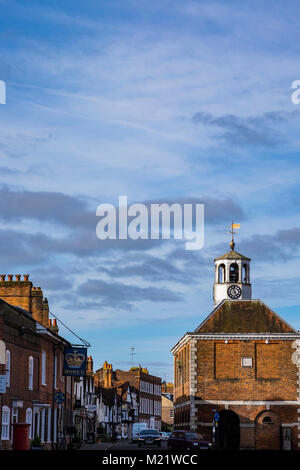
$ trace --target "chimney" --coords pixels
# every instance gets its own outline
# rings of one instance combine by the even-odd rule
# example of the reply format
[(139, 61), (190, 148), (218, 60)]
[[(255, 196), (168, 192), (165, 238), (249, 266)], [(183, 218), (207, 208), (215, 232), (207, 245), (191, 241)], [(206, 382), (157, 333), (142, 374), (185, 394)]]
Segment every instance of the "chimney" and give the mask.
[(48, 326), (48, 320), (45, 324), (43, 321), (43, 294), (41, 288), (32, 286), (31, 293), (31, 312), (34, 319), (41, 324), (46, 327)]
[(50, 320), (52, 319), (48, 319), (48, 323), (47, 325), (49, 330), (54, 334), (58, 334), (59, 329), (57, 325), (57, 321), (56, 319)]
[(16, 273), (15, 278), (13, 274), (4, 275), (6, 274), (0, 274), (0, 298), (12, 305), (21, 307), (28, 312), (32, 313), (31, 302), (31, 296), (32, 282), (28, 281), (29, 275), (24, 275), (24, 280), (21, 281), (21, 275)]
[(93, 361), (92, 356), (89, 356), (87, 362), (87, 373), (92, 374), (93, 372)]
[(104, 388), (111, 388), (112, 386), (112, 364), (108, 364), (106, 360), (105, 363), (103, 365), (104, 386)]
[(44, 326), (48, 326), (49, 314), (49, 309), (47, 297), (43, 299), (42, 308), (42, 323)]

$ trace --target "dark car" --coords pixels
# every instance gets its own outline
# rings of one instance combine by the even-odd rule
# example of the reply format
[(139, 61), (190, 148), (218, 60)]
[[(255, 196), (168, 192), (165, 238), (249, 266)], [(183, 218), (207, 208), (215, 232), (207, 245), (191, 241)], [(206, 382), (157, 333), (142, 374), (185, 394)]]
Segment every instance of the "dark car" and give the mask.
[(179, 430), (173, 432), (167, 443), (168, 449), (175, 450), (182, 450), (189, 451), (187, 450), (206, 449), (210, 449), (213, 445), (207, 440), (206, 440), (199, 434), (197, 432), (184, 430), (180, 431)]
[(152, 445), (150, 444), (156, 445), (160, 447), (161, 445), (161, 437), (159, 431), (155, 429), (143, 429), (142, 431), (141, 429), (138, 439), (138, 446), (140, 447), (142, 444), (147, 445)]

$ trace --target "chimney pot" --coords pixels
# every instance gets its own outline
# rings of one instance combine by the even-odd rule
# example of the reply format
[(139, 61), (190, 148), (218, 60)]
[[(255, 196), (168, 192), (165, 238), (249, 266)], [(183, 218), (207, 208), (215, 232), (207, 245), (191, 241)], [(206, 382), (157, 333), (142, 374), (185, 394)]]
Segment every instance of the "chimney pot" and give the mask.
[(48, 319), (48, 326), (51, 327), (52, 326), (52, 322), (51, 319)]
[(13, 275), (11, 274), (9, 274), (8, 277), (8, 281), (12, 281), (12, 279)]
[(0, 275), (1, 281), (5, 281), (5, 279), (6, 275), (4, 274), (2, 274)]
[(20, 282), (21, 275), (20, 274), (16, 274), (15, 277), (16, 277), (16, 281)]
[(24, 277), (24, 281), (28, 281), (29, 275), (30, 274), (24, 274), (23, 277)]

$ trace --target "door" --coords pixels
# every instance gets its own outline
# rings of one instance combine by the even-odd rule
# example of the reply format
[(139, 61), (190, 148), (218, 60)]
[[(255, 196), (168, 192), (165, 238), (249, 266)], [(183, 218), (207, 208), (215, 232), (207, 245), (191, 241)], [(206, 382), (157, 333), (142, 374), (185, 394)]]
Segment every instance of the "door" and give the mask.
[(240, 422), (239, 418), (237, 414), (230, 410), (222, 410), (219, 414), (218, 433), (217, 440), (219, 448), (228, 449), (240, 449)]
[(283, 441), (282, 444), (283, 450), (291, 450), (291, 428), (288, 428), (284, 427), (282, 431), (282, 437)]

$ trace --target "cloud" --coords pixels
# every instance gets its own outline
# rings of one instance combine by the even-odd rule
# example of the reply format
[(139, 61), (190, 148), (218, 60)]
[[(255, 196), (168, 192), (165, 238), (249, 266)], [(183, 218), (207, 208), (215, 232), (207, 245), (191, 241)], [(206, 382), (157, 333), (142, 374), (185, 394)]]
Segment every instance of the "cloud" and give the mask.
[(218, 129), (224, 132), (217, 137), (225, 141), (229, 144), (237, 146), (244, 146), (275, 147), (285, 142), (285, 140), (280, 134), (278, 128), (270, 127), (279, 124), (289, 121), (300, 114), (296, 111), (290, 112), (273, 112), (267, 112), (260, 116), (254, 116), (242, 117), (232, 114), (218, 116), (214, 116), (210, 113), (206, 112), (197, 112), (192, 117), (192, 122), (196, 124), (201, 124)]
[(78, 198), (58, 192), (36, 191), (36, 192), (25, 190), (16, 191), (3, 186), (0, 190), (0, 210), (1, 218), (5, 220), (11, 220), (34, 219), (46, 222), (55, 222), (73, 228), (80, 227), (80, 230), (87, 229), (93, 229), (96, 224), (96, 215), (88, 210), (86, 202)]
[[(264, 263), (269, 260), (274, 262), (278, 261), (282, 262), (288, 259), (292, 259), (298, 255), (298, 250), (300, 247), (300, 228), (296, 227), (288, 229), (276, 231), (273, 235), (265, 234), (254, 234), (247, 238), (241, 239), (238, 244), (238, 251), (248, 256), (257, 262)], [(214, 252), (217, 253), (223, 250), (224, 246), (220, 244), (214, 247)]]
[(133, 285), (127, 285), (117, 282), (113, 282), (94, 279), (89, 279), (77, 288), (77, 294), (84, 297), (94, 298), (100, 300), (103, 306), (115, 307), (127, 310), (132, 310), (134, 302), (143, 302), (148, 301), (157, 303), (164, 302), (178, 302), (182, 301), (182, 297), (179, 294), (164, 288), (150, 287), (141, 287)]

